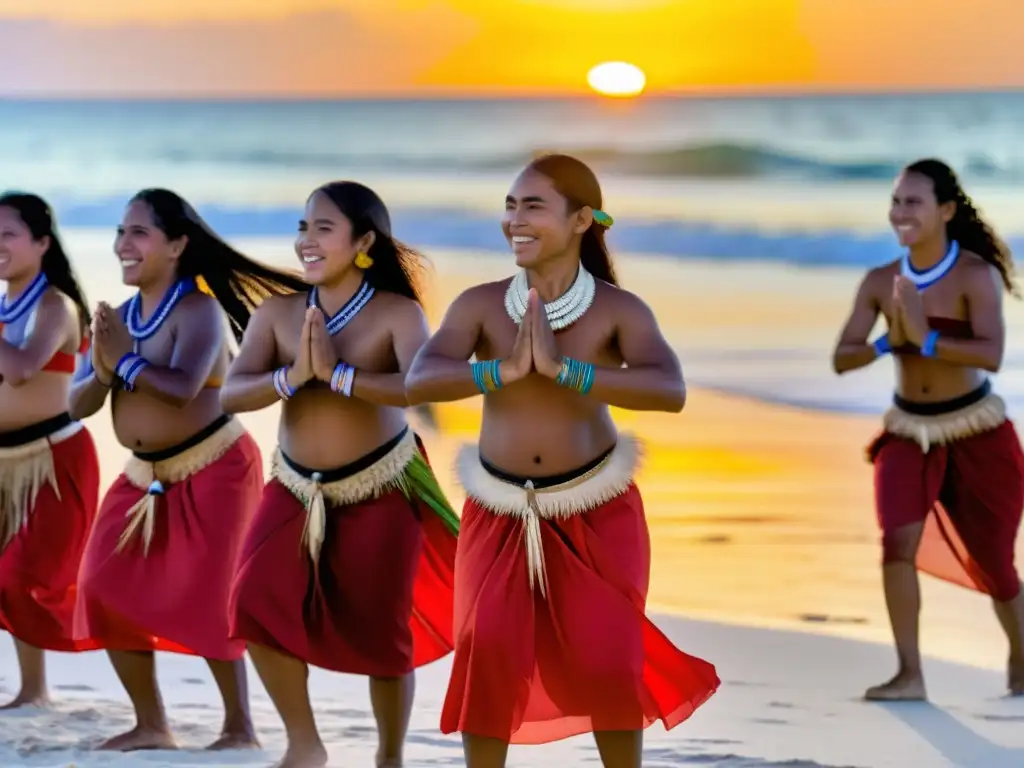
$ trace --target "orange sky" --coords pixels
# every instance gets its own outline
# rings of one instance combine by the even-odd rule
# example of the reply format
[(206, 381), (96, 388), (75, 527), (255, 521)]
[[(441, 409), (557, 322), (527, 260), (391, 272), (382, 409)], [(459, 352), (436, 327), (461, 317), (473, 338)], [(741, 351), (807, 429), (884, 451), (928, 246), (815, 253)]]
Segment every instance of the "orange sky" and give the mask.
[(585, 74), (591, 65), (611, 59), (632, 61), (647, 71), (649, 91), (757, 89), (816, 90), (1010, 87), (1024, 85), (1024, 2), (1020, 0), (589, 0), (88, 0), (0, 0), (0, 92), (64, 92), (76, 94), (362, 95), (577, 92), (586, 89)]

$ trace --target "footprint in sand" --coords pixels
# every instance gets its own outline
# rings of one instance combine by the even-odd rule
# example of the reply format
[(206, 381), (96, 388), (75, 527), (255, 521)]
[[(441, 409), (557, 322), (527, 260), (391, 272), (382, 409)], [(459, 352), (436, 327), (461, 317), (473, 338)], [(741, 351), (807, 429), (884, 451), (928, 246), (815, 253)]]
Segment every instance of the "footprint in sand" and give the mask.
[(54, 686), (55, 690), (73, 692), (94, 692), (97, 690), (89, 685), (81, 684), (62, 684)]

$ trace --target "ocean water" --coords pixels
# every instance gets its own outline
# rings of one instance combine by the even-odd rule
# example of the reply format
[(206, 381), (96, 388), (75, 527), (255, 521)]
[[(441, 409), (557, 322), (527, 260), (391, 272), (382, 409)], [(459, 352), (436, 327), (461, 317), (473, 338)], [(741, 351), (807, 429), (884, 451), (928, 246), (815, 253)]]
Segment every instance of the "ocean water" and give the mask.
[[(129, 195), (146, 186), (169, 186), (189, 198), (214, 227), (228, 237), (291, 236), (307, 194), (330, 179), (353, 178), (373, 185), (390, 205), (397, 236), (422, 248), (457, 248), (497, 254), (506, 250), (498, 225), (505, 193), (519, 168), (538, 150), (568, 151), (590, 161), (602, 178), (608, 211), (618, 220), (609, 238), (617, 251), (710, 261), (727, 271), (754, 260), (781, 267), (764, 289), (785, 295), (787, 269), (838, 270), (848, 275), (851, 294), (859, 271), (892, 258), (898, 252), (886, 219), (890, 183), (902, 165), (923, 156), (939, 156), (957, 168), (976, 203), (1017, 249), (1024, 247), (1024, 150), (1017, 128), (1024, 119), (1024, 92), (783, 98), (595, 100), (243, 102), (0, 101), (0, 187), (33, 190), (50, 198), (64, 228), (113, 230)], [(806, 344), (768, 344), (754, 333), (686, 350), (692, 381), (808, 407), (872, 412), (883, 406), (891, 383), (891, 370), (837, 382), (828, 370), (827, 350)], [(1024, 405), (1024, 344), (1012, 339), (1002, 383)]]

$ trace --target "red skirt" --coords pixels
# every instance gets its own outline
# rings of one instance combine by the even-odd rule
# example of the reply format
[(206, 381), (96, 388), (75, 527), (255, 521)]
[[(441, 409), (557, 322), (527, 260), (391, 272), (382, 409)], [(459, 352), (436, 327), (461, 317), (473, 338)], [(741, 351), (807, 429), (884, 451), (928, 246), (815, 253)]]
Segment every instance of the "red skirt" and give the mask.
[(519, 744), (547, 743), (585, 732), (642, 729), (659, 720), (669, 729), (687, 719), (716, 691), (720, 683), (714, 665), (680, 651), (644, 614), (650, 567), (650, 542), (641, 496), (634, 484), (625, 493), (590, 511), (563, 519), (541, 521), (541, 531), (547, 580), (546, 599), (530, 588), (521, 519), (494, 514), (470, 497), (464, 507), (456, 567), (455, 660), (440, 725), (443, 733), (462, 732)]
[(943, 445), (935, 445), (925, 454), (914, 441), (883, 432), (867, 450), (874, 467), (877, 517), (883, 534), (883, 563), (894, 559), (891, 537), (904, 526), (925, 523), (915, 563), (921, 571), (950, 582), (980, 591), (1001, 602), (1015, 599), (1021, 584), (1014, 563), (1014, 549), (1024, 507), (1024, 452), (1013, 424), (1007, 420), (999, 427)]
[(148, 553), (144, 553), (141, 537), (137, 536), (121, 551), (117, 551), (119, 540), (126, 528), (126, 513), (145, 494), (122, 474), (105, 495), (82, 565), (75, 625), (76, 637), (98, 639), (108, 650), (160, 650), (196, 655), (215, 660), (237, 660), (244, 655), (244, 644), (228, 637), (228, 596), (241, 545), (260, 499), (263, 483), (262, 459), (256, 442), (244, 432), (223, 455), (182, 481), (169, 484), (158, 498), (155, 527)]
[(324, 542), (315, 566), (301, 540), (307, 512), (302, 502), (277, 480), (271, 480), (264, 489), (263, 500), (247, 539), (231, 596), (232, 637), (271, 648), (326, 670), (384, 678), (398, 677), (449, 654), (454, 646), (452, 638), (454, 566), (457, 539), (426, 504), (408, 498), (398, 490), (357, 503), (328, 509)]
[[(38, 648), (67, 652), (97, 649), (99, 644), (88, 639), (74, 640), (73, 619), (76, 599), (78, 570), (98, 506), (100, 473), (96, 449), (90, 434), (83, 425), (72, 437), (49, 444), (57, 490), (48, 482), (43, 484), (27, 517), (27, 525), (19, 530), (0, 555), (0, 627), (22, 641)], [(0, 461), (15, 463), (18, 459), (7, 459), (0, 454)]]

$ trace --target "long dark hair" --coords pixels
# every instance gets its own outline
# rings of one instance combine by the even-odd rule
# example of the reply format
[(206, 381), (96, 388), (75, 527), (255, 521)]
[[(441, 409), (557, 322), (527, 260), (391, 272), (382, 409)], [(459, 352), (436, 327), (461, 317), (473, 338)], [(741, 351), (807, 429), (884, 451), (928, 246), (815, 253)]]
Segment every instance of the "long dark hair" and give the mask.
[(234, 336), (240, 342), (251, 315), (263, 300), (272, 295), (283, 295), (310, 290), (309, 286), (296, 274), (266, 266), (243, 255), (231, 247), (214, 232), (189, 203), (176, 193), (166, 189), (155, 188), (139, 191), (130, 202), (144, 202), (150, 208), (155, 225), (172, 241), (187, 236), (187, 244), (179, 259), (177, 271), (179, 278), (202, 278), (209, 290), (228, 316)]
[[(536, 158), (528, 165), (526, 170), (534, 171), (549, 179), (558, 193), (565, 198), (570, 212), (574, 212), (586, 207), (599, 210), (603, 207), (603, 197), (600, 185), (593, 171), (582, 161), (564, 154), (548, 154)], [(582, 266), (595, 277), (614, 285), (619, 285), (605, 238), (607, 228), (596, 221), (582, 235), (580, 246), (580, 259)]]
[(30, 233), (34, 240), (49, 239), (49, 246), (43, 255), (41, 263), (41, 272), (46, 276), (48, 283), (56, 288), (72, 300), (77, 309), (80, 328), (83, 335), (88, 336), (91, 320), (91, 315), (83, 292), (57, 232), (56, 222), (51, 208), (45, 200), (34, 194), (19, 192), (8, 192), (0, 196), (0, 206), (15, 211)]
[(983, 218), (971, 199), (964, 190), (955, 172), (945, 163), (937, 159), (926, 158), (907, 165), (904, 172), (923, 175), (932, 181), (935, 196), (939, 204), (954, 202), (956, 209), (946, 228), (948, 239), (957, 241), (962, 249), (976, 254), (998, 270), (1007, 291), (1015, 296), (1020, 295), (1014, 279), (1015, 272), (1011, 250)]
[(355, 181), (334, 181), (317, 188), (310, 196), (320, 193), (324, 194), (350, 222), (353, 241), (372, 231), (376, 236), (367, 254), (374, 262), (365, 272), (366, 280), (376, 289), (401, 295), (423, 306), (423, 279), (427, 263), (426, 256), (393, 237), (389, 212), (381, 198), (371, 189)]

